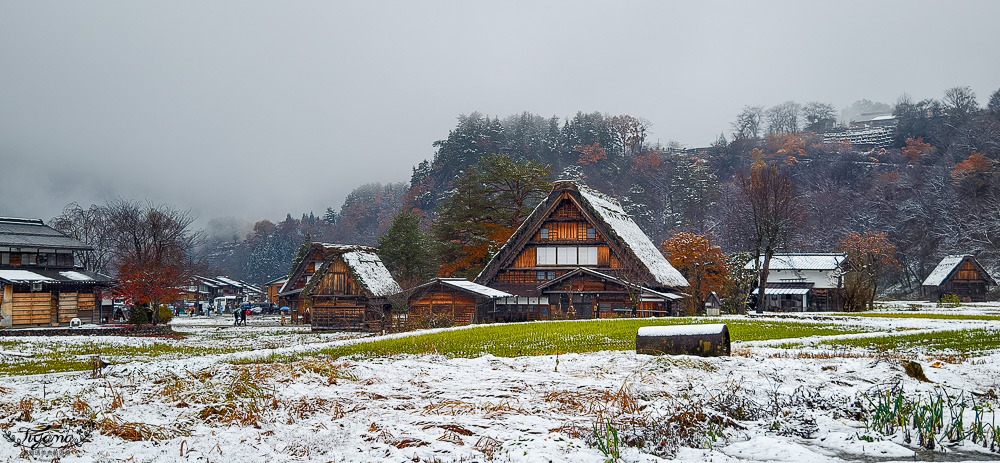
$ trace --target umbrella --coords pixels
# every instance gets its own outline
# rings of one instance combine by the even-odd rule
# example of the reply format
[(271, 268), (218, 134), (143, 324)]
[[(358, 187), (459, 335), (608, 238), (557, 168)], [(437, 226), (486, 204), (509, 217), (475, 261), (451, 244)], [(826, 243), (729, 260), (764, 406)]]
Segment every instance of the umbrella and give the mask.
[(287, 307), (281, 307), (279, 311), (286, 312), (290, 311), (290, 308), (286, 306)]

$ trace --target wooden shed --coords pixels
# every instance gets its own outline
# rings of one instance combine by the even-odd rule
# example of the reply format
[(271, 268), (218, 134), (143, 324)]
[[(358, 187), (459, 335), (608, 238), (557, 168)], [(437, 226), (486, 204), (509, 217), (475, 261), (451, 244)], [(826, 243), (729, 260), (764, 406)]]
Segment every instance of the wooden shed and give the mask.
[(511, 294), (458, 278), (438, 278), (412, 289), (408, 301), (407, 326), (413, 328), (423, 328), (454, 325), (461, 326), (467, 325), (483, 319), (485, 315), (495, 310), (496, 302), (499, 298), (511, 297)]
[(934, 302), (939, 301), (944, 295), (957, 295), (962, 301), (975, 302), (985, 302), (988, 288), (998, 284), (972, 255), (949, 255), (944, 258), (928, 276), (923, 283), (923, 290), (929, 301)]

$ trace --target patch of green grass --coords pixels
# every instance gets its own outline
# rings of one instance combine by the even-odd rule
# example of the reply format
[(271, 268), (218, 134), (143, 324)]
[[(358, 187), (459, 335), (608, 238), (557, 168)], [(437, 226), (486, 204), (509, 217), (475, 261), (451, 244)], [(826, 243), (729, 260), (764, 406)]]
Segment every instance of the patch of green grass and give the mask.
[(971, 330), (947, 331), (901, 335), (892, 335), (870, 338), (830, 340), (821, 342), (820, 345), (844, 348), (859, 348), (872, 350), (878, 352), (922, 352), (930, 354), (957, 354), (969, 356), (983, 355), (1000, 347), (1000, 331), (993, 329), (975, 329)]
[[(550, 322), (483, 325), (467, 329), (378, 340), (324, 349), (317, 353), (322, 356), (337, 357), (356, 355), (368, 357), (377, 357), (404, 354), (439, 354), (451, 357), (471, 358), (486, 354), (502, 357), (526, 356), (592, 352), (606, 350), (631, 350), (635, 348), (635, 339), (638, 328), (645, 326), (718, 323), (720, 320), (683, 318), (658, 319), (597, 320), (581, 322)], [(743, 320), (726, 320), (732, 341), (746, 341), (791, 338), (819, 335), (833, 335), (863, 332), (860, 328), (814, 323), (797, 323)], [(316, 354), (304, 354), (293, 356), (273, 356), (263, 359), (245, 360), (237, 363), (281, 362), (292, 361), (301, 356)]]

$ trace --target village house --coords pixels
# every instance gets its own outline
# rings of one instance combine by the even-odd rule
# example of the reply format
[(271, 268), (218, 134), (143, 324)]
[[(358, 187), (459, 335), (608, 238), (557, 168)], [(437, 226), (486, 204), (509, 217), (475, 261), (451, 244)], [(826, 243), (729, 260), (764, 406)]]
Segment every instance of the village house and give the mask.
[[(766, 300), (762, 302), (764, 310), (801, 312), (806, 311), (842, 311), (844, 305), (843, 284), (844, 271), (841, 267), (847, 255), (840, 253), (788, 253), (773, 255), (769, 263), (769, 271), (765, 292)], [(754, 270), (754, 261), (746, 263), (745, 269)], [(751, 295), (756, 295), (759, 289), (754, 289)], [(761, 256), (759, 262), (764, 261)]]
[(400, 287), (383, 264), (374, 248), (352, 245), (313, 243), (299, 263), (295, 267), (278, 295), (279, 304), (290, 307), (295, 315), (304, 317), (306, 323), (311, 323), (313, 330), (352, 330), (379, 331), (390, 318), (392, 305), (389, 298), (402, 292)]
[(514, 295), (459, 278), (436, 278), (411, 290), (407, 301), (409, 309), (407, 315), (407, 325), (414, 327), (427, 327), (456, 325), (463, 326), (486, 318), (486, 314), (494, 313), (497, 301)]
[(660, 316), (674, 314), (675, 301), (683, 297), (679, 290), (688, 286), (688, 282), (668, 261), (615, 200), (584, 185), (571, 181), (560, 181), (515, 232), (476, 278), (474, 282), (513, 295), (497, 301), (493, 310), (476, 313), (476, 322), (537, 320), (541, 319), (581, 319), (629, 316)]
[(279, 305), (278, 294), (280, 293), (281, 289), (288, 280), (287, 275), (264, 283), (262, 290), (264, 302), (274, 305)]
[(100, 323), (104, 315), (98, 302), (101, 290), (110, 284), (110, 277), (82, 269), (75, 264), (75, 253), (93, 251), (91, 247), (46, 225), (40, 219), (0, 218), (0, 287), (2, 291), (2, 301), (0, 305), (0, 328), (12, 328), (38, 326), (68, 326), (73, 319), (78, 319), (83, 323)]
[(958, 296), (960, 300), (970, 302), (986, 302), (988, 287), (997, 286), (996, 282), (975, 258), (971, 255), (949, 255), (942, 259), (936, 267), (923, 282), (922, 289), (930, 302), (940, 301), (943, 296), (948, 295)]

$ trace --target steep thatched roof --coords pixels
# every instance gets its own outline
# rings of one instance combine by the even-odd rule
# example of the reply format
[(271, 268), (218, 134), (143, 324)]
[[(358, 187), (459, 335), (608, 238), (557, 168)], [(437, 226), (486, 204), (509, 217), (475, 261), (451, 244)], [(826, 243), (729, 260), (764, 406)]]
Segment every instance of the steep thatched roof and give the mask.
[(560, 181), (555, 184), (552, 191), (533, 211), (476, 278), (475, 283), (484, 284), (492, 279), (503, 268), (509, 265), (559, 203), (564, 194), (568, 194), (575, 203), (579, 205), (585, 216), (605, 236), (616, 250), (618, 255), (636, 262), (641, 274), (640, 283), (647, 286), (660, 287), (687, 287), (689, 282), (665, 258), (648, 237), (622, 208), (616, 200), (584, 185), (571, 181)]

